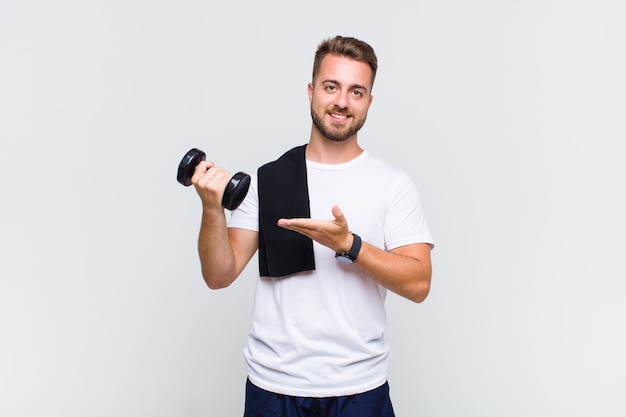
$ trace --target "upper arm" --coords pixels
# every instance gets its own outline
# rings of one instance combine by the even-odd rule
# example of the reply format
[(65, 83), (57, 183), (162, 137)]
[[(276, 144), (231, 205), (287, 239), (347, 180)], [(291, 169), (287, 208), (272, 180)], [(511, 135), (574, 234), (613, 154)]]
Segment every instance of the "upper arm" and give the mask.
[(236, 273), (237, 277), (241, 273), (255, 253), (258, 248), (258, 232), (252, 230), (232, 227), (228, 229), (228, 235), (230, 244), (232, 249), (235, 262)]

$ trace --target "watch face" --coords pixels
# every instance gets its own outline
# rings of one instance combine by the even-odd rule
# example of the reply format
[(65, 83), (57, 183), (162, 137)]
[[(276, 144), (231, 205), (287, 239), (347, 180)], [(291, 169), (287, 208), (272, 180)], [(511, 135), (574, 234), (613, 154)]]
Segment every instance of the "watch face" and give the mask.
[(351, 264), (354, 262), (349, 256), (345, 255), (336, 255), (336, 259), (340, 262), (346, 264)]

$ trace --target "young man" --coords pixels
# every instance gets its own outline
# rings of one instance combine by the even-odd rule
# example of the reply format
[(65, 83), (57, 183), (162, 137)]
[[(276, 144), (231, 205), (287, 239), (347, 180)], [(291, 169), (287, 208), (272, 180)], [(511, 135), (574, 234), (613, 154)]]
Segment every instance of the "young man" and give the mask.
[(259, 249), (259, 277), (254, 307), (253, 326), (244, 352), (249, 374), (247, 383), (245, 417), (290, 416), (393, 417), (387, 382), (390, 350), (384, 339), (386, 320), (384, 304), (387, 289), (416, 302), (424, 301), (429, 291), (431, 276), (430, 252), (433, 242), (416, 189), (409, 176), (359, 147), (357, 137), (373, 99), (372, 90), (377, 68), (377, 56), (368, 44), (357, 39), (338, 36), (321, 42), (315, 55), (312, 82), (307, 86), (313, 124), (307, 145), (294, 148), (277, 160), (260, 168), (242, 205), (233, 212), (228, 223), (220, 201), (231, 175), (211, 162), (201, 162), (196, 168), (192, 181), (202, 201), (203, 211), (198, 247), (204, 279), (211, 289), (227, 287), (237, 278), (254, 254)]

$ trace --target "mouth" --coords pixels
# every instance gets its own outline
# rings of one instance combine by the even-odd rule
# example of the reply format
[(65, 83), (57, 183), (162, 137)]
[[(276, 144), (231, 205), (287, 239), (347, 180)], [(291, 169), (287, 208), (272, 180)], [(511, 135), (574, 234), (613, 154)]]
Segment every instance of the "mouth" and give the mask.
[(329, 116), (334, 120), (338, 122), (342, 122), (348, 119), (350, 116), (346, 114), (339, 113), (335, 113), (329, 112)]

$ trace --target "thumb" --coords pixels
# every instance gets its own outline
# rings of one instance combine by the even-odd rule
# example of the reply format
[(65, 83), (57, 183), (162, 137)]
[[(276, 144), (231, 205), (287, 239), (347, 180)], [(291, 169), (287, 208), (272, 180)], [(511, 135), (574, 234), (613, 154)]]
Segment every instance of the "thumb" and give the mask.
[(344, 223), (347, 221), (346, 220), (341, 209), (336, 205), (333, 205), (332, 209), (332, 213), (338, 223)]

